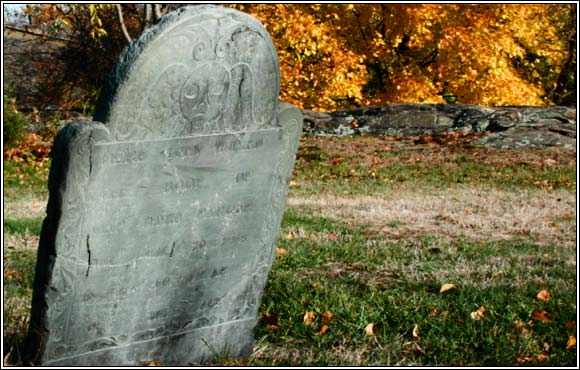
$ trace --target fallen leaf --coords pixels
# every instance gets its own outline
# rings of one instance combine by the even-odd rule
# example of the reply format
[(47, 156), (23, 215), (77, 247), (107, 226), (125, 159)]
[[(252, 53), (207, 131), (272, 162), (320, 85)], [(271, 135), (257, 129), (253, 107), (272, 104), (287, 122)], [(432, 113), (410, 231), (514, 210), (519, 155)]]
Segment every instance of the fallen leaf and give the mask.
[(427, 353), (416, 343), (414, 343), (414, 348), (415, 352), (421, 355), (425, 355)]
[(144, 366), (164, 366), (161, 363), (153, 361), (152, 361), (145, 363)]
[(279, 328), (277, 327), (279, 326), (273, 325), (267, 325), (266, 330), (268, 333), (272, 333)]
[(430, 316), (435, 316), (439, 315), (439, 310), (435, 308), (435, 310), (434, 308), (430, 314)]
[(14, 270), (8, 270), (4, 272), (4, 277), (5, 279), (18, 278), (16, 279), (20, 278), (20, 274), (18, 271)]
[(568, 338), (566, 349), (568, 349), (568, 350), (573, 348), (576, 347), (576, 338), (573, 336), (569, 336), (569, 340)]
[(314, 282), (313, 284), (312, 282), (312, 287), (314, 288), (318, 288), (320, 286), (320, 282)]
[(279, 319), (277, 315), (275, 315), (268, 313), (263, 313), (260, 318), (260, 321), (271, 325), (278, 325), (279, 321)]
[(447, 310), (443, 312), (443, 317), (446, 318), (449, 316), (449, 311)]
[(479, 309), (473, 312), (472, 311), (470, 315), (472, 320), (478, 320), (483, 319), (486, 311), (485, 307), (481, 306)]
[(314, 319), (315, 317), (315, 313), (310, 311), (308, 312), (306, 312), (303, 318), (303, 321), (305, 325), (310, 325)]
[(547, 322), (548, 322), (551, 320), (551, 316), (549, 312), (544, 310), (540, 311), (533, 311), (532, 315), (532, 319), (536, 321)]
[(545, 352), (549, 352), (551, 347), (549, 343), (545, 342), (543, 344), (543, 348)]
[(325, 311), (321, 316), (322, 316), (322, 322), (323, 324), (331, 322), (333, 318), (333, 314), (329, 311)]
[(566, 322), (564, 325), (566, 329), (571, 329), (576, 327), (576, 321), (569, 321), (571, 322)]
[(455, 284), (446, 283), (448, 284), (444, 284), (441, 286), (440, 293), (445, 293), (450, 291), (456, 288)]
[(292, 187), (298, 186), (298, 182), (292, 180), (291, 182), (290, 180), (289, 186)]
[(551, 300), (551, 294), (546, 290), (541, 290), (537, 295), (537, 299), (541, 300), (542, 301), (547, 302)]
[(541, 354), (537, 356), (537, 359), (539, 362), (544, 361), (549, 359), (549, 355), (545, 354)]
[(330, 328), (326, 325), (323, 325), (321, 329), (318, 333), (315, 334), (318, 336), (320, 336), (326, 333), (329, 329)]
[(514, 332), (517, 333), (521, 333), (525, 334), (529, 333), (529, 331), (526, 327), (526, 323), (522, 321), (518, 320), (516, 320), (514, 321), (515, 327)]
[(415, 323), (412, 334), (414, 339), (420, 340), (422, 338), (419, 335), (419, 326), (416, 324)]
[(467, 208), (469, 209), (466, 209), (465, 213), (468, 215), (473, 215), (474, 211), (472, 208)]
[(376, 334), (375, 330), (374, 325), (373, 323), (369, 323), (365, 328), (365, 334), (368, 336), (375, 336)]
[(276, 256), (279, 256), (288, 254), (288, 251), (286, 249), (280, 248), (276, 248), (275, 253)]
[(328, 239), (332, 241), (337, 239), (337, 235), (336, 234), (331, 232), (331, 233), (328, 234)]
[(537, 361), (537, 359), (536, 358), (526, 357), (524, 358), (517, 358), (517, 362), (520, 363), (531, 363)]

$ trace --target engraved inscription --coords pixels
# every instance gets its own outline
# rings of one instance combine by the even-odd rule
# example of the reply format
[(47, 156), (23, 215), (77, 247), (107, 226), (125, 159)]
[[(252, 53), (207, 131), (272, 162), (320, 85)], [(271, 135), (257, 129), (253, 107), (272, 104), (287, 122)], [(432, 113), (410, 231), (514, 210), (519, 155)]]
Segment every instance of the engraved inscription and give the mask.
[(158, 215), (154, 216), (150, 216), (146, 218), (145, 223), (146, 226), (159, 226), (176, 224), (180, 223), (183, 219), (183, 214), (179, 212), (175, 213), (165, 213)]
[(216, 144), (216, 153), (232, 152), (247, 151), (256, 149), (261, 147), (265, 144), (263, 138), (258, 138), (256, 139), (250, 139), (248, 142), (244, 143), (242, 141), (236, 140), (235, 141), (226, 139), (218, 141)]
[(189, 177), (189, 178), (174, 180), (176, 181), (169, 181), (165, 183), (163, 189), (165, 193), (181, 193), (200, 189), (202, 184), (202, 178)]
[(175, 147), (166, 148), (161, 152), (164, 157), (170, 160), (175, 159), (180, 159), (193, 158), (199, 155), (201, 151), (201, 143), (193, 146), (186, 146), (186, 145)]

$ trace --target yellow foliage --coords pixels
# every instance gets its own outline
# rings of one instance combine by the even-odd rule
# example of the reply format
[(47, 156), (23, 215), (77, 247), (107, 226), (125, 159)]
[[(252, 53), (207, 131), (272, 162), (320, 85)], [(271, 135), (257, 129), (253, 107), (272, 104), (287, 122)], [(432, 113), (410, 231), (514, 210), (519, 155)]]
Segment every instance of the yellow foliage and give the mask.
[[(488, 105), (544, 105), (552, 103), (551, 94), (557, 86), (558, 77), (569, 57), (568, 38), (574, 24), (569, 11), (575, 4), (371, 4), (283, 4), (264, 3), (260, 4), (230, 4), (226, 5), (253, 15), (264, 24), (273, 39), (279, 56), (281, 72), (281, 99), (301, 107), (325, 111), (355, 106), (405, 102), (440, 103), (453, 102)], [(87, 31), (96, 42), (119, 30), (110, 23), (116, 15), (113, 4), (41, 4), (26, 8), (36, 23)], [(143, 11), (135, 4), (126, 15), (125, 22), (137, 30), (142, 21), (135, 16)], [(85, 26), (79, 26), (78, 19), (85, 19)]]

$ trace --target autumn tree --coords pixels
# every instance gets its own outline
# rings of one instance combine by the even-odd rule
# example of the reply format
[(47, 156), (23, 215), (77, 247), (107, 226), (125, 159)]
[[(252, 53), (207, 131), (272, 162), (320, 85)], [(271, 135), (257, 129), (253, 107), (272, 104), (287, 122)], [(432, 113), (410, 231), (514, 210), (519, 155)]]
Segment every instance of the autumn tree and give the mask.
[(25, 11), (34, 26), (44, 30), (43, 42), (61, 44), (60, 48), (52, 48), (49, 54), (30, 53), (29, 59), (41, 73), (37, 76), (40, 87), (37, 99), (41, 105), (58, 105), (65, 109), (81, 109), (86, 110), (94, 105), (106, 77), (117, 57), (133, 38), (138, 37), (144, 30), (157, 22), (162, 15), (175, 7), (147, 4), (142, 5), (136, 4), (43, 4), (25, 7)]
[[(274, 41), (279, 55), (281, 68), (281, 99), (305, 108), (324, 110), (399, 102), (448, 103), (455, 102), (488, 105), (545, 105), (575, 102), (575, 30), (576, 4), (265, 4), (226, 5), (252, 14), (264, 24)], [(100, 4), (54, 5), (48, 4), (31, 7), (29, 11), (37, 24), (67, 31), (70, 35), (69, 51), (63, 57), (58, 71), (51, 74), (52, 85), (59, 87), (48, 91), (46, 95), (61, 96), (61, 101), (83, 100), (93, 103), (106, 74), (124, 46), (175, 6), (154, 6), (150, 4)]]

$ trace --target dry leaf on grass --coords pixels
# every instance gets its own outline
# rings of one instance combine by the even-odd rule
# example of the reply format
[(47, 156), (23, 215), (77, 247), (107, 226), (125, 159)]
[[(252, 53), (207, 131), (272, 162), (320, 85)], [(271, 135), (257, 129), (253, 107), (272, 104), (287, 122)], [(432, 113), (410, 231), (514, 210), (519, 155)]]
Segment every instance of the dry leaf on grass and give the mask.
[(164, 366), (161, 363), (153, 361), (152, 361), (145, 363), (144, 366)]
[(551, 314), (547, 311), (546, 310), (538, 311), (534, 310), (532, 314), (532, 319), (536, 321), (547, 322), (549, 322), (551, 319)]
[(322, 322), (323, 324), (330, 323), (332, 320), (334, 316), (333, 315), (330, 311), (326, 311), (321, 315), (322, 317)]
[(456, 288), (455, 284), (446, 283), (448, 284), (444, 284), (441, 286), (440, 293), (445, 293), (450, 291)]
[(419, 326), (416, 324), (415, 323), (412, 333), (414, 339), (420, 340), (422, 338), (419, 335)]
[(573, 336), (569, 336), (569, 340), (568, 338), (566, 349), (568, 349), (568, 350), (573, 348), (576, 347), (576, 338)]
[(289, 252), (285, 249), (281, 248), (276, 248), (275, 253), (276, 256), (285, 255)]
[(315, 334), (318, 336), (320, 336), (326, 333), (329, 329), (330, 328), (326, 325), (323, 325), (321, 329), (318, 333)]
[(472, 320), (478, 320), (483, 319), (486, 311), (485, 307), (481, 306), (479, 309), (473, 312), (472, 311), (470, 315)]
[(373, 323), (369, 323), (365, 328), (365, 334), (368, 336), (375, 336), (376, 334), (375, 330), (374, 325)]
[(547, 302), (551, 300), (551, 294), (546, 290), (541, 290), (537, 295), (537, 299), (541, 300), (545, 302)]
[(315, 317), (315, 313), (311, 311), (307, 312), (306, 312), (303, 318), (303, 323), (306, 325), (310, 325), (314, 319)]
[(420, 347), (417, 343), (414, 343), (414, 351), (419, 354), (421, 355), (425, 355), (426, 354), (425, 350)]

